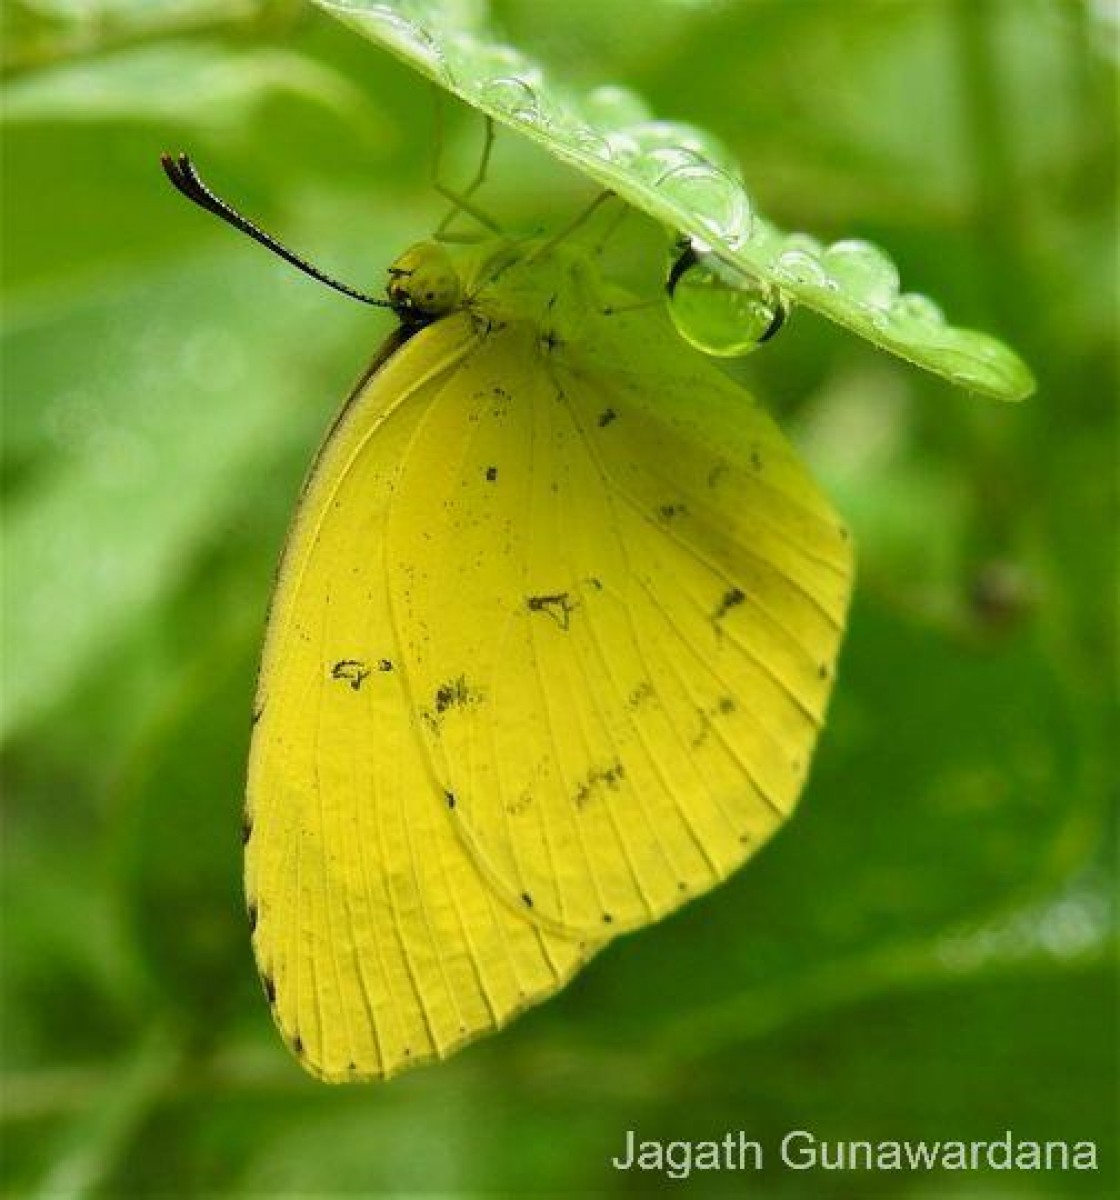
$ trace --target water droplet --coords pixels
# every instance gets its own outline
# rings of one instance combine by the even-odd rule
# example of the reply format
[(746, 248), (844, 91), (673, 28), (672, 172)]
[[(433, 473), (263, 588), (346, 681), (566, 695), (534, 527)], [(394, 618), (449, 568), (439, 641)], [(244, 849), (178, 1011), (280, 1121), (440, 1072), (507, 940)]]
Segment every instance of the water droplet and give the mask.
[(941, 326), (945, 321), (944, 312), (930, 297), (917, 293), (907, 293), (899, 296), (891, 308), (891, 315), (897, 322)]
[(783, 234), (770, 222), (756, 215), (753, 219), (750, 234), (750, 239), (754, 252), (757, 256), (756, 261), (765, 262), (772, 266), (777, 254), (777, 249), (783, 244)]
[(816, 238), (808, 234), (800, 232), (794, 232), (788, 234), (780, 235), (779, 251), (800, 251), (818, 257), (823, 253), (822, 243)]
[(528, 124), (546, 124), (540, 94), (532, 83), (518, 76), (501, 76), (483, 81), (479, 88), (479, 98), (515, 120)]
[(615, 130), (606, 133), (605, 140), (609, 150), (609, 156), (612, 161), (623, 166), (630, 167), (637, 159), (640, 153), (637, 143), (623, 130)]
[(763, 281), (734, 270), (714, 255), (698, 254), (694, 246), (687, 246), (677, 254), (670, 270), (667, 286), (669, 313), (678, 331), (685, 340), (704, 353), (722, 357), (742, 356), (753, 351), (775, 334), (785, 320), (788, 308), (778, 289)]
[(589, 126), (569, 119), (559, 131), (565, 142), (574, 149), (608, 162), (614, 158), (612, 147), (608, 139)]
[(819, 256), (811, 250), (797, 246), (789, 247), (787, 238), (786, 248), (782, 250), (772, 268), (775, 274), (785, 282), (816, 288), (829, 288), (834, 286), (828, 278), (828, 274)]
[(897, 268), (887, 255), (877, 247), (865, 241), (853, 239), (834, 243), (824, 252), (823, 261), (829, 276), (846, 295), (863, 305), (879, 309), (889, 309), (898, 297), (899, 279)]
[(483, 43), (468, 33), (462, 32), (450, 36), (446, 42), (446, 57), (451, 66), (454, 77), (462, 86), (481, 90), (505, 80), (515, 80), (533, 89), (538, 89), (543, 82), (543, 72), (538, 64), (513, 47), (497, 43)]
[(587, 122), (604, 133), (649, 121), (650, 113), (644, 101), (635, 93), (626, 88), (614, 86), (603, 86), (595, 89), (585, 96), (582, 107), (583, 114)]
[(419, 24), (385, 4), (376, 4), (360, 12), (363, 23), (370, 25), (378, 39), (426, 71), (447, 80), (448, 74), (442, 51), (431, 34)]
[(644, 148), (625, 131), (621, 131), (611, 136), (616, 144), (625, 148), (625, 163), (628, 169), (648, 183), (656, 186), (667, 174), (687, 167), (704, 167), (708, 165), (704, 159), (694, 152), (682, 147), (672, 147)]
[(718, 238), (733, 247), (749, 239), (752, 217), (750, 203), (744, 188), (738, 181), (714, 165), (703, 163), (690, 163), (672, 167), (654, 182), (655, 189), (687, 214), (700, 222)]
[(640, 151), (645, 154), (657, 151), (670, 152), (682, 152), (692, 156), (692, 160), (713, 164), (731, 173), (735, 168), (734, 159), (717, 139), (698, 128), (687, 123), (662, 120), (649, 120), (628, 125), (621, 131), (628, 135), (638, 146)]

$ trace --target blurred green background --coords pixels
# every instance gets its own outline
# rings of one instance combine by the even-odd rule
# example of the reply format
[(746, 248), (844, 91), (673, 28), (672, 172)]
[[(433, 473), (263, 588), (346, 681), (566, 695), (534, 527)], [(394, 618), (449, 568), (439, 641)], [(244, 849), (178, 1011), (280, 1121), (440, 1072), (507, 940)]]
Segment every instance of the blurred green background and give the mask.
[[(1037, 371), (1039, 394), (1017, 407), (961, 394), (805, 313), (761, 353), (727, 368), (765, 397), (857, 532), (861, 575), (830, 722), (799, 815), (740, 876), (658, 927), (616, 943), (556, 999), (449, 1062), (379, 1087), (329, 1088), (306, 1079), (276, 1038), (253, 966), (240, 896), (238, 824), (256, 659), (275, 561), (301, 478), (328, 419), (391, 322), (304, 279), (175, 196), (157, 167), (160, 150), (190, 149), (211, 183), (297, 247), (359, 287), (378, 288), (385, 263), (443, 215), (431, 187), (432, 89), (376, 47), (300, 2), (15, 0), (5, 7), (3, 450), (3, 1191), (16, 1195), (571, 1194), (645, 1192), (661, 1181), (609, 1168), (627, 1129), (662, 1139), (716, 1137), (740, 1128), (771, 1147), (791, 1128), (830, 1138), (1097, 1139), (1101, 1173), (854, 1174), (783, 1171), (773, 1152), (762, 1174), (693, 1177), (695, 1194), (810, 1197), (1099, 1197), (1116, 1187), (1113, 555), (1116, 535), (1116, 26), (1108, 4), (1050, 0), (502, 0), (493, 6), (498, 30), (577, 85), (619, 81), (644, 93), (658, 113), (705, 125), (734, 149), (762, 213), (823, 237), (867, 236), (893, 251), (907, 287), (934, 295), (956, 321), (1006, 336)], [(562, 224), (594, 193), (591, 185), (505, 132), (483, 199), (510, 229)], [(616, 249), (616, 270), (658, 286), (663, 239), (639, 217)], [(477, 115), (448, 106), (448, 175), (470, 175), (482, 132)]]

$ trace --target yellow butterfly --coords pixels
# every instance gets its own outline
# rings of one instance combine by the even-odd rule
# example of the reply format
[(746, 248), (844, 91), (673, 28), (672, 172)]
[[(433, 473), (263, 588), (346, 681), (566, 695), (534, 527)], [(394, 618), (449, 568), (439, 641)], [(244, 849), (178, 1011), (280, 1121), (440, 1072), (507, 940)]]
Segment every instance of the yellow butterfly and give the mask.
[[(276, 584), (259, 682), (245, 812), (246, 888), (256, 958), (277, 1026), (303, 1066), (324, 1081), (377, 1080), (449, 1053), (555, 992), (613, 937), (657, 920), (726, 878), (788, 818), (803, 784), (832, 683), (853, 577), (848, 535), (785, 439), (752, 398), (682, 342), (661, 310), (642, 309), (602, 280), (591, 258), (568, 243), (493, 240), (454, 259), (434, 242), (412, 248), (390, 268), (389, 300), (402, 325), (356, 388), (318, 454), (299, 502)], [(184, 157), (163, 164), (179, 190), (325, 280), (213, 196)]]

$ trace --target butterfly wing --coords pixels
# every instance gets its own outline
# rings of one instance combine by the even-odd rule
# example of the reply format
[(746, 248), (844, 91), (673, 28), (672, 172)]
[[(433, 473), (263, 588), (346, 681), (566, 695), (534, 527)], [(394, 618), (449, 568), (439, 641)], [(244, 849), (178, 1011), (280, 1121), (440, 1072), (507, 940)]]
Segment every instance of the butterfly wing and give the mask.
[(847, 608), (853, 568), (845, 532), (781, 433), (746, 393), (678, 343), (665, 323), (646, 314), (585, 324), (577, 343), (545, 346), (530, 325), (497, 331), (479, 352), (479, 385), (417, 430), (401, 473), (387, 536), (410, 686), (439, 784), (454, 796), (453, 816), (473, 860), (499, 893), (551, 931), (598, 938), (654, 920), (726, 877), (787, 818), (798, 796), (825, 712)]
[[(443, 785), (433, 773), (414, 711), (389, 583), (400, 575), (387, 543), (387, 524), (401, 481), (414, 441), (432, 437), (434, 415), (478, 383), (478, 342), (468, 315), (459, 313), (418, 334), (386, 362), (360, 390), (331, 432), (306, 486), (277, 580), (260, 678), (250, 761), (246, 818), (246, 889), (257, 960), (279, 1029), (306, 1068), (327, 1081), (381, 1078), (452, 1050), (561, 986), (593, 949), (576, 938), (545, 930), (503, 899), (483, 877), (456, 832)], [(456, 451), (452, 442), (438, 471), (447, 476)]]

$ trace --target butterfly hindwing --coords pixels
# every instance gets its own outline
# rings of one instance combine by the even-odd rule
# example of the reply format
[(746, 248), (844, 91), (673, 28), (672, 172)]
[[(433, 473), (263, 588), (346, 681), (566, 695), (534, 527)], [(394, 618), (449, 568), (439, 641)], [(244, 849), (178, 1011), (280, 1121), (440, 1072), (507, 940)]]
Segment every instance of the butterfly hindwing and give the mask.
[(543, 346), (531, 325), (495, 331), (472, 361), (471, 386), (443, 396), (410, 445), (388, 529), (409, 678), (436, 775), (456, 799), (453, 815), (472, 857), (500, 894), (523, 905), (544, 927), (583, 937), (602, 936), (652, 921), (727, 876), (775, 830), (794, 806), (823, 717), (850, 591), (850, 552), (838, 522), (778, 430), (744, 392), (688, 352), (676, 352), (658, 323), (646, 317), (629, 326), (624, 317), (584, 334), (577, 348)]

